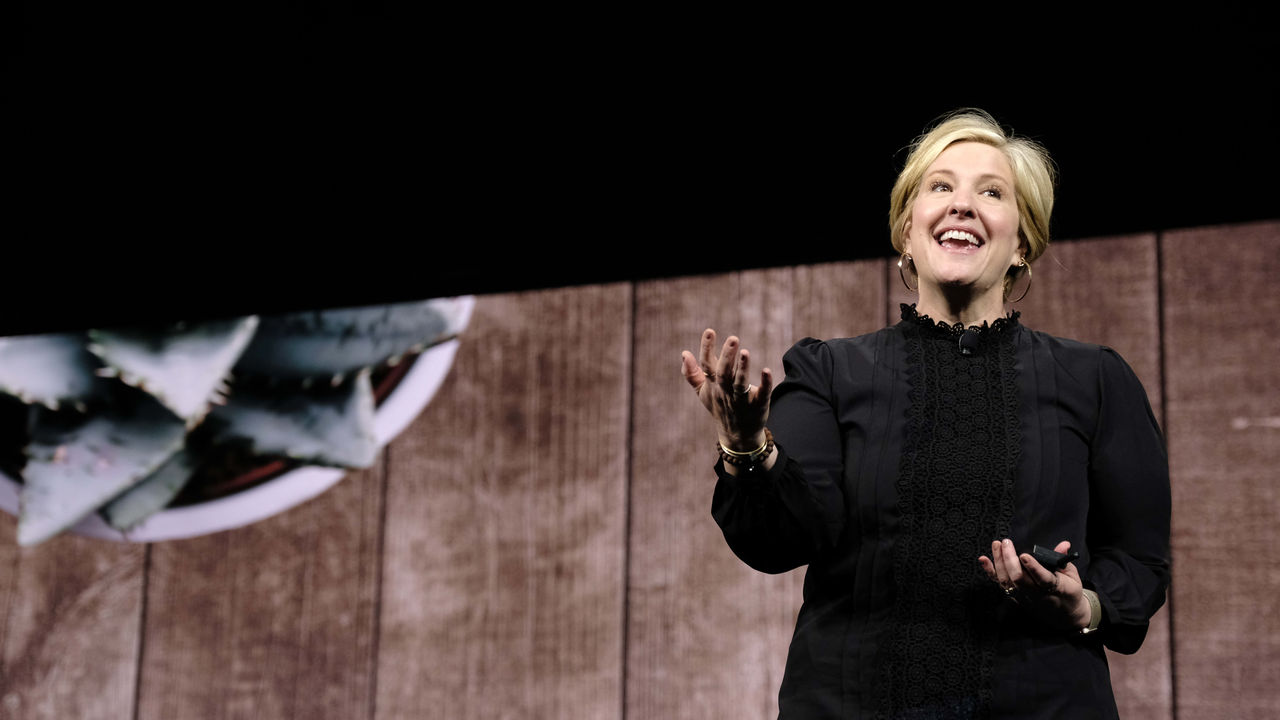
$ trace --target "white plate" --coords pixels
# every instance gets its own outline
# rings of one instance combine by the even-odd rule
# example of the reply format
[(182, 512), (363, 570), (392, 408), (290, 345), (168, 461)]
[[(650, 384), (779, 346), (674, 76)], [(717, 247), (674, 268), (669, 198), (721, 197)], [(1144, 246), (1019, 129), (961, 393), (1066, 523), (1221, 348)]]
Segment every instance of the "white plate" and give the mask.
[[(287, 510), (324, 492), (348, 474), (346, 469), (304, 465), (257, 486), (212, 501), (160, 511), (124, 533), (108, 525), (98, 513), (92, 513), (68, 531), (79, 535), (128, 542), (147, 542), (194, 537), (248, 525)], [(421, 413), (446, 378), (460, 341), (454, 339), (425, 350), (375, 411), (375, 431), (379, 446), (384, 446), (398, 435)], [(0, 508), (16, 516), (20, 505), (20, 485), (0, 471)], [(462, 321), (458, 327), (466, 328), (474, 302), (474, 296), (459, 298)]]

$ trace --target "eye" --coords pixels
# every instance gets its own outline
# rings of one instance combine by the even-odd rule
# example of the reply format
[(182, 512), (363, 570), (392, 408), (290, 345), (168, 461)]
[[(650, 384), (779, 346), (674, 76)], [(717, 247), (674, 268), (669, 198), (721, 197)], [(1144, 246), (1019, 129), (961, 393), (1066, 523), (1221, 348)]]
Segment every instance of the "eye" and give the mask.
[(949, 184), (940, 180), (934, 180), (929, 185), (930, 191), (935, 192), (948, 191), (951, 189)]
[(999, 187), (993, 186), (984, 190), (983, 194), (996, 199), (1001, 199), (1003, 196), (1003, 191)]

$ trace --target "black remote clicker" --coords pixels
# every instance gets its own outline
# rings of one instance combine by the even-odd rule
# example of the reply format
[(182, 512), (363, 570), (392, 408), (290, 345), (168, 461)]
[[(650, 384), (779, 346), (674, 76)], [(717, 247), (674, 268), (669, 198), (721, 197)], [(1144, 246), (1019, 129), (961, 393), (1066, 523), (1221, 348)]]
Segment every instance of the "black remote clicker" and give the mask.
[(1064, 569), (1068, 563), (1079, 558), (1079, 553), (1073, 550), (1065, 554), (1035, 545), (1031, 553), (1032, 557), (1044, 567), (1054, 571), (1059, 571)]

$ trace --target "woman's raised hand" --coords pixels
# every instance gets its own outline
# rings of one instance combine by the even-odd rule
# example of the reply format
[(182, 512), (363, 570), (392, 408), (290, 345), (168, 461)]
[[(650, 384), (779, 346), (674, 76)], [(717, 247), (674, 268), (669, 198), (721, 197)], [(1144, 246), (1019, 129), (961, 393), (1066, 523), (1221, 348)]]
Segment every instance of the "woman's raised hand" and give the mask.
[(720, 441), (727, 449), (739, 451), (750, 451), (761, 447), (765, 441), (764, 430), (769, 411), (769, 399), (772, 388), (772, 375), (768, 368), (762, 369), (759, 387), (749, 383), (750, 353), (740, 346), (737, 336), (728, 336), (716, 358), (711, 355), (717, 337), (714, 329), (707, 329), (702, 334), (698, 359), (688, 350), (682, 352), (682, 373), (716, 423)]

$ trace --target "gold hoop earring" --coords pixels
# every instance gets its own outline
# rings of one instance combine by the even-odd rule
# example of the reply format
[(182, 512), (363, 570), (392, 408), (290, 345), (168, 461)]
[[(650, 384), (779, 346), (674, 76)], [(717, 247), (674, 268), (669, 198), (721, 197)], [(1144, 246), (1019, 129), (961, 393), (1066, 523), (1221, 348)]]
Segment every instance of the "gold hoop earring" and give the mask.
[(903, 252), (900, 257), (897, 264), (899, 268), (900, 276), (904, 285), (910, 291), (914, 292), (918, 290), (919, 282), (916, 287), (911, 287), (908, 283), (905, 277), (905, 265), (909, 265), (913, 263), (913, 258), (909, 253)]
[(1012, 303), (1016, 303), (1025, 298), (1030, 288), (1032, 280), (1032, 272), (1030, 264), (1026, 262), (1025, 257), (1020, 258), (1019, 268), (1025, 269), (1027, 279), (1027, 283), (1021, 295), (1015, 300), (1009, 301)]

